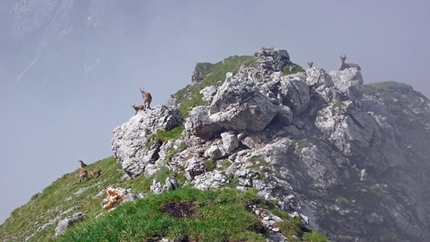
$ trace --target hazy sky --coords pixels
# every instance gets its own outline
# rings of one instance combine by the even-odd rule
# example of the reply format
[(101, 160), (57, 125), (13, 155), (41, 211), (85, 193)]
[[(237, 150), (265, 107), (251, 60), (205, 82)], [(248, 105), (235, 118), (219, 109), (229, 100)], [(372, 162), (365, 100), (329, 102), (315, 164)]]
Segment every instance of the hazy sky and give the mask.
[[(392, 80), (409, 84), (428, 97), (430, 96), (430, 27), (430, 1), (379, 0), (341, 1), (218, 1), (145, 1), (144, 21), (125, 27), (128, 41), (127, 51), (117, 59), (119, 71), (103, 80), (92, 80), (90, 71), (87, 79), (81, 80), (66, 79), (59, 83), (18, 81), (17, 77), (9, 78), (5, 73), (4, 63), (0, 63), (0, 148), (2, 168), (0, 172), (1, 196), (0, 224), (4, 222), (12, 210), (26, 203), (32, 196), (66, 173), (72, 172), (78, 168), (77, 160), (81, 159), (89, 163), (111, 156), (111, 141), (113, 128), (127, 121), (135, 112), (129, 105), (142, 103), (139, 88), (144, 87), (152, 93), (153, 105), (165, 103), (169, 96), (190, 83), (190, 78), (197, 62), (217, 62), (231, 55), (252, 55), (263, 47), (273, 47), (285, 49), (289, 52), (292, 61), (304, 67), (310, 61), (329, 72), (338, 68), (340, 54), (347, 54), (347, 61), (359, 63), (365, 83), (379, 82)], [(141, 54), (139, 58), (127, 54), (133, 51)], [(120, 73), (128, 73), (125, 79)], [(107, 61), (100, 57), (100, 63)]]

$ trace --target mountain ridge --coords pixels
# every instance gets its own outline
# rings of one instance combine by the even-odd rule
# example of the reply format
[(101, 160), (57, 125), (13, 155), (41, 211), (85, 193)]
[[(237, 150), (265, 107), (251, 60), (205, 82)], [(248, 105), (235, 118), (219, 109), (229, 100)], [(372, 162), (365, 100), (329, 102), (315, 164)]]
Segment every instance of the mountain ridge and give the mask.
[[(323, 231), (332, 241), (420, 241), (430, 237), (425, 229), (430, 220), (426, 215), (430, 205), (423, 199), (428, 195), (426, 172), (428, 166), (425, 159), (429, 155), (426, 149), (430, 112), (428, 99), (407, 85), (391, 82), (363, 85), (361, 72), (354, 68), (326, 73), (324, 69), (313, 67), (305, 71), (290, 61), (288, 51), (264, 47), (252, 57), (232, 57), (212, 66), (210, 73), (201, 72), (201, 65), (197, 65), (190, 85), (177, 92), (168, 103), (175, 105), (158, 105), (144, 112), (140, 112), (115, 130), (112, 142), (113, 157), (92, 166), (112, 171), (103, 183), (96, 179), (89, 181), (90, 187), (83, 191), (86, 198), (92, 198), (91, 206), (96, 206), (108, 185), (125, 187), (130, 186), (133, 193), (164, 192), (165, 180), (174, 178), (180, 184), (204, 190), (230, 187), (240, 190), (255, 190), (263, 199), (275, 201), (277, 207), (297, 216), (311, 229)], [(51, 236), (56, 222), (73, 212), (63, 207), (55, 212), (59, 219), (39, 230), (41, 222), (21, 221), (32, 225), (35, 236)], [(2, 234), (7, 233), (6, 229), (23, 212), (17, 209), (2, 226)], [(102, 212), (80, 205), (75, 211), (89, 209), (92, 217)], [(60, 177), (70, 182), (77, 172)], [(74, 185), (68, 189), (76, 193), (80, 186)], [(40, 194), (29, 200), (28, 206), (39, 198)], [(13, 242), (13, 236), (9, 235), (2, 240), (9, 239)], [(177, 133), (170, 137), (172, 129)]]

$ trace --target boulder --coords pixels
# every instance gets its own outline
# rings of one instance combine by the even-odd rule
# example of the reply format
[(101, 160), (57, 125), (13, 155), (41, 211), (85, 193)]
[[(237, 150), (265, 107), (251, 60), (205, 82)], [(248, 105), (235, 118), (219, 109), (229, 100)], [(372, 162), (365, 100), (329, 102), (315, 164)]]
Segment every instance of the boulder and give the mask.
[(271, 74), (272, 72), (281, 71), (284, 66), (291, 63), (289, 54), (288, 54), (287, 50), (270, 47), (271, 48), (262, 48), (257, 54), (257, 68), (264, 70), (267, 74)]
[(152, 184), (150, 187), (150, 191), (155, 194), (159, 194), (168, 191), (175, 190), (178, 186), (178, 184), (175, 178), (173, 178), (167, 177), (164, 185), (161, 184), (161, 183), (154, 179)]
[(329, 74), (332, 78), (334, 84), (337, 89), (341, 92), (346, 95), (349, 100), (361, 100), (364, 94), (363, 79), (360, 71), (355, 68), (348, 68), (341, 71), (331, 71)]
[(65, 233), (67, 229), (68, 228), (72, 226), (76, 223), (83, 220), (86, 216), (87, 215), (81, 212), (77, 212), (79, 213), (76, 213), (71, 216), (66, 217), (66, 218), (59, 221), (57, 226), (55, 229), (55, 233), (54, 237), (56, 237)]
[(226, 81), (218, 90), (209, 107), (196, 107), (190, 113), (185, 126), (189, 133), (200, 137), (206, 139), (210, 138), (224, 130), (231, 131), (237, 131), (248, 130), (254, 132), (263, 130), (272, 120), (276, 116), (280, 109), (279, 107), (273, 104), (259, 91), (254, 82), (248, 79), (233, 79), (230, 81)]
[(194, 180), (194, 177), (198, 175), (202, 174), (206, 172), (206, 166), (203, 160), (197, 157), (193, 157), (186, 162), (185, 168), (185, 172), (186, 172), (185, 176), (188, 181), (190, 181)]
[(225, 132), (221, 134), (221, 137), (223, 145), (224, 151), (225, 151), (227, 155), (232, 153), (233, 151), (239, 147), (239, 141), (236, 135), (231, 133)]

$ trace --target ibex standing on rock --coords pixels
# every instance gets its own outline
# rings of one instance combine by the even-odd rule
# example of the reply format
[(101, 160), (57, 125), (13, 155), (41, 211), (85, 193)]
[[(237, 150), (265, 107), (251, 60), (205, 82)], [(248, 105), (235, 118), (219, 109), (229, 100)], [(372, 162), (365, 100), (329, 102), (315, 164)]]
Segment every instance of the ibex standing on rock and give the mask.
[(355, 67), (356, 68), (357, 68), (360, 72), (361, 68), (358, 64), (354, 63), (345, 63), (345, 61), (347, 57), (346, 55), (340, 56), (341, 63), (339, 67), (339, 70), (343, 70), (349, 68)]
[(136, 111), (135, 114), (136, 115), (138, 111), (142, 110), (145, 111), (146, 110), (145, 105), (141, 105), (137, 106), (133, 105), (132, 106), (135, 110)]
[[(144, 102), (145, 110), (146, 108), (150, 109), (150, 104), (152, 100), (152, 97), (150, 92), (145, 91), (141, 89), (140, 89)], [(147, 107), (146, 105), (147, 103)]]
[(307, 62), (308, 66), (308, 68), (312, 68), (313, 64), (313, 62)]

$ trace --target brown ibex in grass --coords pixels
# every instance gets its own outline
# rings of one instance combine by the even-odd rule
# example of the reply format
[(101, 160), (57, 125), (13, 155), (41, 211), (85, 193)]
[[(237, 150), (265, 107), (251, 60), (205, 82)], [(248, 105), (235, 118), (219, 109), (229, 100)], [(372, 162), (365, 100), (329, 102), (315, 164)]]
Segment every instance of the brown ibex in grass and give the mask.
[(81, 167), (80, 170), (79, 178), (79, 182), (80, 184), (81, 180), (85, 178), (87, 181), (88, 179), (88, 174), (87, 170)]
[(95, 170), (90, 169), (90, 171), (92, 175), (93, 179), (97, 175), (98, 178), (101, 174), (102, 170), (99, 169)]
[(313, 62), (307, 62), (308, 66), (308, 68), (312, 68), (313, 64)]
[(77, 161), (80, 162), (80, 167), (83, 168), (87, 166), (82, 160)]
[(361, 68), (358, 64), (354, 63), (345, 63), (345, 61), (347, 57), (346, 55), (340, 56), (341, 63), (339, 67), (339, 70), (343, 70), (349, 68), (355, 67), (356, 68), (357, 68), (360, 72)]
[(145, 111), (146, 110), (145, 105), (137, 105), (139, 106), (132, 105), (132, 106), (135, 110), (136, 111), (135, 114), (136, 115), (138, 111), (143, 110), (141, 111)]
[(150, 109), (150, 104), (152, 100), (152, 97), (150, 92), (145, 91), (141, 89), (140, 89), (144, 102), (145, 110), (146, 108)]

